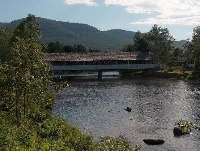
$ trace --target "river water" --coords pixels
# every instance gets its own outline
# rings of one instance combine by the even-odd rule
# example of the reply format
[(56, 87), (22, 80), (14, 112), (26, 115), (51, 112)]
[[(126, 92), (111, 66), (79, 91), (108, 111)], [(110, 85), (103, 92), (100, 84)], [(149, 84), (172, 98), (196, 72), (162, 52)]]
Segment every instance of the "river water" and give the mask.
[[(200, 123), (200, 93), (199, 86), (191, 83), (185, 82), (181, 80), (176, 80), (153, 78), (139, 78), (126, 80), (115, 78), (105, 78), (101, 81), (90, 79), (82, 79), (74, 80), (69, 82), (70, 86), (64, 90), (56, 93), (56, 102), (53, 108), (54, 114), (64, 118), (70, 123), (78, 127), (87, 134), (92, 135), (96, 140), (104, 136), (111, 136), (115, 137), (122, 135), (129, 138), (133, 146), (137, 144), (143, 145), (141, 151), (200, 151), (200, 132), (194, 130), (191, 134), (177, 138), (173, 136), (173, 129), (177, 120), (183, 119), (192, 121), (195, 123)], [(158, 138), (166, 140), (163, 145), (153, 146), (146, 145), (142, 140), (146, 138)], [(128, 106), (132, 108), (132, 112), (128, 112), (124, 109)]]

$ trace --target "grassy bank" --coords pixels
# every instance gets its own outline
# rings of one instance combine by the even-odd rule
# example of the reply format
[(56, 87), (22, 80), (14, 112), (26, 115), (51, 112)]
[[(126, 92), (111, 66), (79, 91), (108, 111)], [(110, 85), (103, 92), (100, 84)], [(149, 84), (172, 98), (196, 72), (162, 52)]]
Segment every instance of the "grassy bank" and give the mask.
[(185, 69), (177, 67), (176, 68), (174, 67), (175, 68), (171, 68), (159, 69), (151, 70), (148, 72), (144, 72), (141, 70), (125, 71), (120, 72), (122, 78), (126, 78), (143, 77), (151, 77), (168, 78), (175, 79), (192, 80), (199, 80), (200, 76), (199, 73), (195, 73), (194, 74), (193, 69), (189, 68)]
[(70, 151), (139, 151), (140, 147), (132, 148), (129, 142), (126, 138), (121, 137), (117, 138), (105, 137), (100, 142), (95, 142), (91, 136), (87, 135), (82, 132), (76, 127), (69, 124), (63, 119), (52, 116), (50, 113), (46, 114), (35, 115), (35, 117), (29, 118), (29, 120), (18, 126), (16, 124), (16, 119), (7, 112), (5, 111), (0, 111), (0, 150), (5, 151), (15, 150), (18, 151), (32, 151), (36, 150), (47, 151), (57, 150)]

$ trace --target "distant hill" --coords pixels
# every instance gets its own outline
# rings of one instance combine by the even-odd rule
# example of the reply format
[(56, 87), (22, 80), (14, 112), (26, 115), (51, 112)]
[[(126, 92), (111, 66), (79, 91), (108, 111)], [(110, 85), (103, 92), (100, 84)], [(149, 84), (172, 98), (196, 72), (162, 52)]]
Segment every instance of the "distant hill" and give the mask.
[[(87, 48), (96, 49), (104, 51), (119, 51), (124, 45), (133, 43), (133, 39), (135, 32), (122, 30), (120, 29), (114, 29), (106, 31), (101, 31), (96, 28), (86, 24), (74, 23), (64, 22), (52, 20), (41, 18), (37, 18), (40, 24), (42, 36), (41, 42), (45, 44), (58, 41), (64, 45), (68, 45), (81, 44), (85, 46)], [(0, 23), (0, 27), (7, 26), (14, 28), (23, 20), (21, 18), (20, 20), (16, 20), (9, 23)], [(174, 43), (178, 46), (182, 45), (178, 42)]]
[(185, 48), (183, 47), (186, 43), (188, 41), (184, 40), (179, 40), (181, 41), (175, 41), (174, 44), (175, 46), (183, 49)]
[(0, 27), (2, 27), (8, 24), (6, 23), (1, 23), (0, 21)]

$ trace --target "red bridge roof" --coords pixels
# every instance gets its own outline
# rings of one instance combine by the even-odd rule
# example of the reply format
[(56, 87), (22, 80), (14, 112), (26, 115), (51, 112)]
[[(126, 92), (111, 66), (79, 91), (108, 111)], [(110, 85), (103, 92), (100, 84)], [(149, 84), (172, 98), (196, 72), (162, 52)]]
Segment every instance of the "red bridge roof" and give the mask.
[(46, 53), (45, 56), (44, 60), (49, 62), (56, 61), (93, 61), (116, 60), (153, 60), (153, 53), (151, 52), (123, 52), (117, 53), (99, 52), (95, 52), (91, 53)]

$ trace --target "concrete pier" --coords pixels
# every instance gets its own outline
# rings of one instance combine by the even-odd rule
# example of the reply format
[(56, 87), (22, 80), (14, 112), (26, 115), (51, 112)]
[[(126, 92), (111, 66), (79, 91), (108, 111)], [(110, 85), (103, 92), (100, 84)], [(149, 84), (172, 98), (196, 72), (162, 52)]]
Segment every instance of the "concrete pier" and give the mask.
[(102, 70), (98, 70), (98, 80), (102, 80)]

